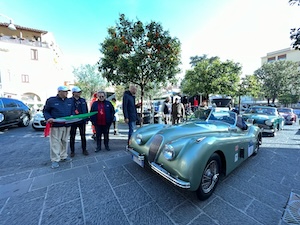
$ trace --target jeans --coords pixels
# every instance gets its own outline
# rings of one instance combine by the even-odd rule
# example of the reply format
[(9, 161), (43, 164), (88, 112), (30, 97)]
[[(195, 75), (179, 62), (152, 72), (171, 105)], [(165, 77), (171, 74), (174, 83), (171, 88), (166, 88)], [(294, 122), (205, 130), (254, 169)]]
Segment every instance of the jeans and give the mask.
[(133, 132), (136, 127), (136, 122), (135, 121), (133, 122), (128, 122), (129, 129), (128, 136), (128, 143), (129, 145), (129, 141), (131, 136)]
[(111, 124), (107, 125), (95, 125), (96, 131), (96, 138), (97, 146), (97, 150), (101, 150), (102, 135), (103, 133), (104, 141), (104, 146), (106, 147), (110, 147), (108, 146), (109, 142), (109, 131)]

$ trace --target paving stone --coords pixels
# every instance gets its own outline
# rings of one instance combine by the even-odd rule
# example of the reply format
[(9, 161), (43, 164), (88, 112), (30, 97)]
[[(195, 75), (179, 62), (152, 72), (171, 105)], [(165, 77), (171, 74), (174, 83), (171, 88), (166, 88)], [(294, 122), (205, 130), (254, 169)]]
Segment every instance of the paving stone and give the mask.
[(21, 172), (14, 174), (10, 174), (5, 176), (1, 176), (0, 179), (0, 185), (3, 185), (11, 183), (22, 180), (28, 179), (32, 171), (23, 171), (25, 172)]
[(204, 206), (203, 211), (219, 224), (224, 224), (224, 225), (228, 224), (233, 225), (242, 225), (240, 224), (247, 225), (252, 225), (259, 224), (259, 222), (255, 220), (239, 210), (239, 209), (235, 208), (218, 198), (216, 198), (205, 207)]
[(108, 168), (111, 168), (124, 165), (132, 162), (131, 157), (127, 155), (123, 156), (116, 158), (105, 160), (105, 164), (106, 164)]
[(127, 219), (117, 200), (115, 199), (107, 199), (107, 201), (101, 201), (97, 202), (97, 205), (86, 204), (84, 208), (86, 221), (86, 225), (92, 225), (97, 224), (110, 225), (114, 224), (119, 225), (123, 225), (130, 224)]
[(105, 170), (104, 172), (112, 187), (115, 187), (120, 185), (125, 184), (134, 180), (134, 178), (126, 171), (124, 167), (115, 167), (108, 170)]
[(151, 203), (145, 205), (129, 214), (128, 217), (130, 224), (137, 225), (145, 225), (154, 224), (169, 225), (174, 224), (172, 221), (155, 203), (151, 202)]
[(124, 185), (119, 186), (115, 188), (114, 189), (115, 193), (122, 207), (126, 214), (128, 214), (137, 209), (152, 201), (151, 197), (147, 194), (137, 182), (129, 182), (131, 183), (127, 183)]
[(86, 166), (81, 166), (83, 167), (77, 167), (70, 169), (61, 171), (54, 173), (53, 183), (55, 183), (63, 181), (70, 179), (75, 178), (82, 176), (87, 175), (89, 172)]
[(89, 164), (88, 163), (87, 167), (89, 171), (89, 173), (92, 173), (102, 171), (105, 169), (106, 169), (107, 166), (106, 165), (103, 161), (100, 161), (95, 163)]
[(45, 197), (38, 197), (40, 198), (36, 198), (29, 201), (22, 201), (14, 202), (14, 204), (13, 204), (8, 201), (8, 202), (5, 206), (0, 215), (0, 220), (2, 225), (10, 225), (31, 224), (38, 224), (39, 222), (40, 214), (43, 206), (44, 198)]
[(39, 189), (40, 188), (49, 186), (53, 184), (54, 176), (54, 174), (52, 173), (50, 174), (49, 174), (38, 176), (33, 178), (32, 187), (31, 185), (31, 190)]
[(235, 207), (241, 210), (241, 211), (245, 211), (249, 205), (253, 200), (249, 195), (246, 195), (246, 194), (231, 186), (226, 185), (226, 184), (221, 182), (217, 187), (214, 193), (214, 194), (218, 196)]
[(74, 179), (63, 182), (57, 183), (50, 186), (49, 186), (46, 198), (46, 200), (45, 204), (46, 208), (51, 208), (64, 203), (70, 201), (81, 198), (80, 197), (80, 196), (78, 184), (78, 180), (79, 179), (75, 178)]
[(169, 215), (175, 223), (180, 225), (187, 224), (196, 218), (201, 212), (197, 207), (187, 200), (185, 201), (170, 212), (168, 213)]
[(154, 176), (149, 179), (145, 180), (141, 182), (141, 185), (145, 191), (149, 194), (154, 201), (164, 212), (168, 212), (184, 202), (185, 198), (176, 191), (170, 184), (165, 182), (161, 177), (157, 176)]
[(281, 219), (282, 213), (280, 210), (275, 210), (270, 207), (267, 205), (261, 202), (254, 200), (246, 211), (247, 215), (248, 215), (254, 218), (263, 224), (277, 224), (280, 219)]
[(191, 225), (210, 225), (219, 224), (214, 222), (216, 221), (214, 221), (209, 217), (203, 213), (201, 214), (195, 219), (190, 223), (188, 224)]
[(32, 183), (32, 179), (27, 179), (25, 180), (17, 181), (13, 183), (11, 183), (4, 185), (0, 185), (0, 199), (22, 194), (28, 192), (31, 184)]
[(68, 201), (63, 201), (63, 203), (54, 206), (49, 209), (45, 210), (42, 216), (42, 219), (41, 224), (46, 225), (60, 224), (67, 225), (84, 224), (84, 217), (81, 205), (81, 200), (79, 199), (74, 199), (76, 200)]

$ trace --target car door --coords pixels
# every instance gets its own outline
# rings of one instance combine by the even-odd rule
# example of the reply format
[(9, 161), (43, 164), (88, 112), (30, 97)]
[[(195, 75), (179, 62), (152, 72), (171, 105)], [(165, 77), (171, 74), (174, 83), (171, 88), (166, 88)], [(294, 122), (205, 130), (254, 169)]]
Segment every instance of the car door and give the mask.
[(13, 99), (5, 98), (3, 100), (4, 109), (5, 115), (4, 113), (5, 119), (4, 117), (5, 123), (6, 124), (15, 124), (19, 122), (19, 117), (20, 119), (21, 112), (17, 104)]

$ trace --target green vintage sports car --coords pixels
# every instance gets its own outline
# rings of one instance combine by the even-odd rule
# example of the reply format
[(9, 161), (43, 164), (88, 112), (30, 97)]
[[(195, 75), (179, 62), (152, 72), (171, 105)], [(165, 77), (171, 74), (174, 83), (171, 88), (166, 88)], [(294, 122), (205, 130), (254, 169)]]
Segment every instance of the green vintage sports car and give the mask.
[(256, 154), (262, 141), (262, 136), (259, 127), (245, 124), (241, 117), (238, 117), (236, 113), (229, 111), (217, 111), (214, 109), (201, 109), (195, 112), (194, 117), (188, 121), (178, 125), (151, 124), (137, 129), (131, 137), (129, 144), (127, 148), (132, 155), (133, 160), (142, 167), (146, 165), (170, 182), (179, 187), (196, 192), (199, 199), (204, 200), (210, 197), (215, 189), (219, 179), (220, 174), (227, 175), (237, 167), (249, 157)]
[(242, 116), (244, 120), (257, 126), (261, 128), (263, 133), (272, 134), (270, 135), (275, 136), (277, 131), (282, 130), (284, 126), (285, 121), (283, 116), (279, 113), (277, 108), (276, 107), (264, 106), (253, 106), (246, 110), (246, 111)]

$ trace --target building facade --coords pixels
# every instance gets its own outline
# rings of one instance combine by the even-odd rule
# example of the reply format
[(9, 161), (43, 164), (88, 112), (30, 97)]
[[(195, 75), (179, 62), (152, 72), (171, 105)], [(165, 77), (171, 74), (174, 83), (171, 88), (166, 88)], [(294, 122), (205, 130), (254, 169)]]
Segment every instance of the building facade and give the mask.
[(275, 61), (280, 60), (285, 60), (290, 61), (297, 62), (300, 67), (300, 51), (295, 49), (287, 48), (285, 49), (279, 50), (272, 52), (266, 54), (268, 55), (261, 57), (261, 65), (262, 65), (266, 63)]
[(7, 23), (0, 23), (0, 96), (20, 99), (31, 107), (36, 108), (41, 108), (47, 98), (56, 94), (56, 90), (59, 85), (64, 85), (66, 82), (64, 70), (63, 55), (59, 47), (56, 43), (54, 37), (50, 32), (16, 25), (17, 30), (10, 30)]

